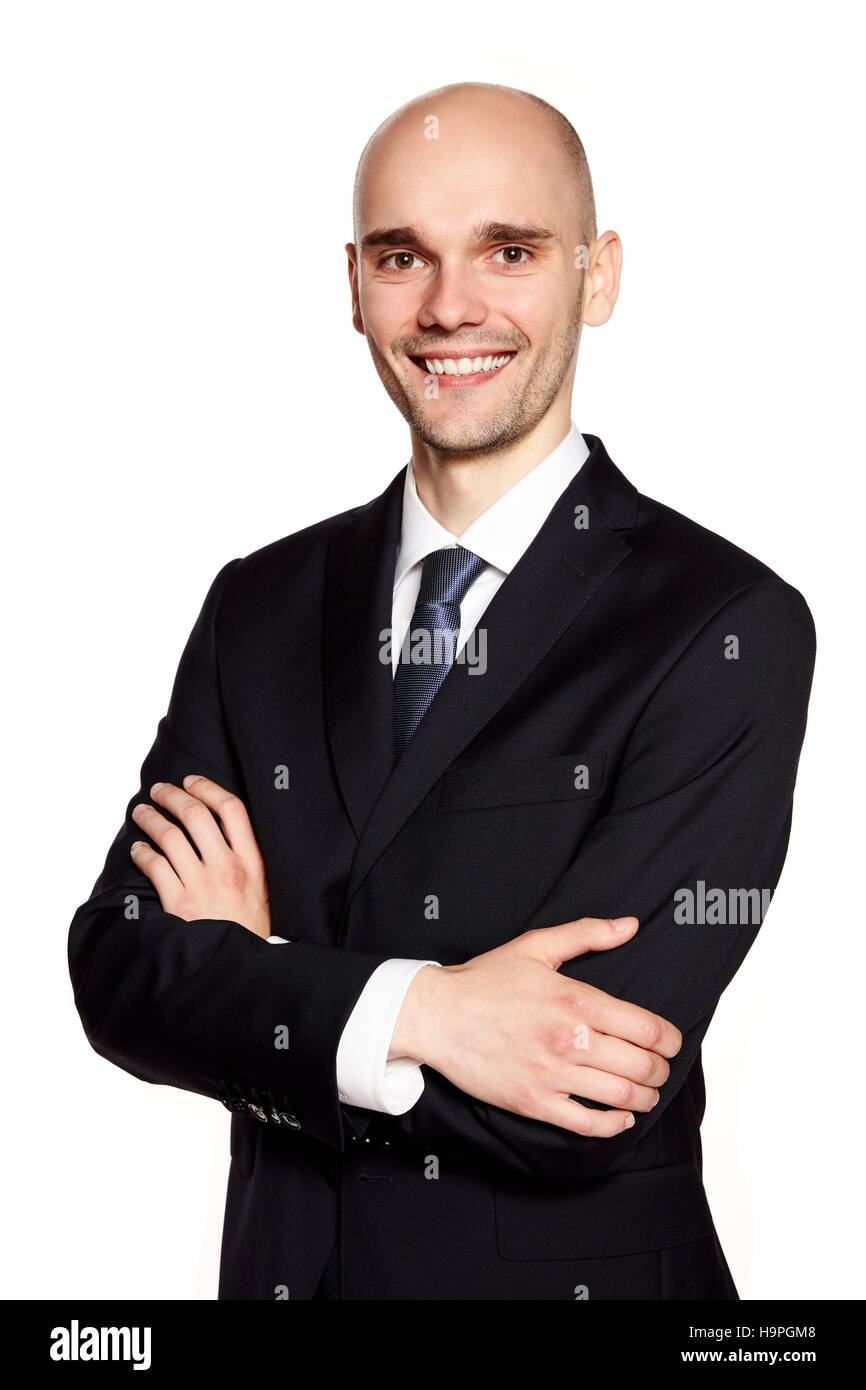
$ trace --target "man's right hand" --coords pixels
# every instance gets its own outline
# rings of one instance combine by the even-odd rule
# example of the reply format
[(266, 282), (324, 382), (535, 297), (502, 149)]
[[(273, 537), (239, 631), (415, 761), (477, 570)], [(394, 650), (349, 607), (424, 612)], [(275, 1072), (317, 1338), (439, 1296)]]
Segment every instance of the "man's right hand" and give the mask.
[[(630, 940), (639, 925), (635, 917), (615, 920), (588, 918), (550, 928), (529, 931), (500, 947), (452, 967), (425, 966), (409, 986), (393, 1036), (388, 1058), (411, 1057), (436, 1069), (462, 1091), (486, 1103), (587, 1136), (612, 1137), (635, 1124), (633, 1112), (652, 1110), (670, 1070), (667, 1059), (676, 1055), (682, 1044), (681, 1034), (668, 1020), (557, 972), (563, 963), (586, 953), (614, 948)], [(584, 1107), (572, 1095), (614, 1107), (606, 1110)]]

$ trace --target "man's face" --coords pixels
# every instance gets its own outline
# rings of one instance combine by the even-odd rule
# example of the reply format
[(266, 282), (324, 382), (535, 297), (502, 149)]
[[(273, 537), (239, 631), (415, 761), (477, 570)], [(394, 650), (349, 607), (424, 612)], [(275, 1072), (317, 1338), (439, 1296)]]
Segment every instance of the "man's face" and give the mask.
[(502, 447), (525, 436), (563, 394), (570, 400), (581, 320), (584, 259), (580, 258), (581, 222), (573, 171), (545, 117), (522, 102), (443, 104), (437, 139), (427, 139), (424, 111), (406, 113), (369, 150), (356, 209), (357, 264), (353, 247), (348, 247), (355, 303), (355, 326), (365, 334), (382, 383), (416, 435), (432, 450), (467, 454)]

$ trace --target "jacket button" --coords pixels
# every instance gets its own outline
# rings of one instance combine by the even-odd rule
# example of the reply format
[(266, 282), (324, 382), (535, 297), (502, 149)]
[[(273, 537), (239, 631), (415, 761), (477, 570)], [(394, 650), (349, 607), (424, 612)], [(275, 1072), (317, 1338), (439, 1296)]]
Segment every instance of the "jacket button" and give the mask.
[(279, 1113), (280, 1122), (289, 1127), (298, 1130), (302, 1128), (301, 1123), (295, 1115), (289, 1112), (284, 1111)]
[(266, 1123), (268, 1118), (266, 1113), (262, 1107), (256, 1104), (250, 1103), (248, 1106), (249, 1113), (261, 1122)]
[(231, 1113), (244, 1114), (247, 1110), (247, 1104), (244, 1100), (235, 1098), (221, 1098), (221, 1102)]

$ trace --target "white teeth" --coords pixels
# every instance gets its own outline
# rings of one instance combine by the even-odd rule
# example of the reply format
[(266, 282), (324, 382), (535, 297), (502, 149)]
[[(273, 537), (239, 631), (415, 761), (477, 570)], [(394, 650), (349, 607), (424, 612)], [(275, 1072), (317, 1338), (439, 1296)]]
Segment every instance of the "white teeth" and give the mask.
[(508, 353), (494, 357), (490, 356), (483, 358), (479, 356), (474, 359), (463, 357), (459, 359), (424, 359), (427, 370), (430, 374), (468, 375), (500, 368), (509, 360), (513, 354)]

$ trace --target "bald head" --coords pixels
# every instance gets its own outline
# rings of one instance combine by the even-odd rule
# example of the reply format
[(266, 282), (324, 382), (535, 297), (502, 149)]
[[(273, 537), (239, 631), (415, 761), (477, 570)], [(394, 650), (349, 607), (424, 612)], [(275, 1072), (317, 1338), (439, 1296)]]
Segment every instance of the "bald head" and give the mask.
[(440, 87), (410, 101), (386, 118), (368, 140), (357, 165), (353, 198), (353, 214), (356, 242), (365, 194), (378, 159), (387, 159), (397, 141), (405, 138), (444, 141), (446, 149), (451, 132), (482, 129), (491, 120), (520, 134), (515, 141), (515, 159), (524, 158), (543, 168), (553, 161), (562, 164), (564, 176), (571, 180), (583, 243), (590, 246), (597, 234), (595, 205), (590, 171), (583, 145), (573, 126), (559, 110), (534, 94), (502, 85), (481, 83), (460, 83)]
[(448, 460), (488, 457), (534, 437), (553, 449), (566, 431), (582, 325), (605, 323), (615, 302), (619, 272), (619, 243), (614, 232), (597, 233), (591, 180), (582, 144), (565, 116), (534, 95), (494, 84), (462, 83), (431, 91), (400, 108), (375, 131), (363, 152), (355, 178), (354, 241), (346, 244), (354, 328), (365, 337), (381, 381), (412, 428), (415, 449), (425, 448)]

